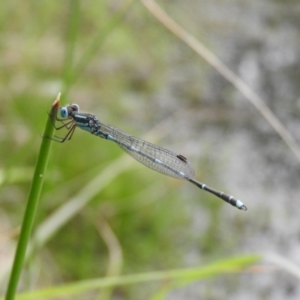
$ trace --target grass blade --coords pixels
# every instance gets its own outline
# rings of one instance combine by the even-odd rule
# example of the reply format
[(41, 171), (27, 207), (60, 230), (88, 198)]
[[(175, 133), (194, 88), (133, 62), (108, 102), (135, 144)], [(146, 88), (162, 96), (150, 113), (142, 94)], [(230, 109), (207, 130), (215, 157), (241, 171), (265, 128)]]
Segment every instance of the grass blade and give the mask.
[(183, 285), (191, 282), (210, 278), (224, 274), (240, 272), (248, 266), (259, 261), (262, 258), (258, 255), (247, 255), (229, 259), (214, 263), (210, 265), (187, 269), (172, 270), (166, 271), (161, 271), (114, 277), (99, 278), (81, 281), (65, 285), (49, 288), (42, 290), (19, 294), (17, 298), (19, 300), (42, 299), (47, 299), (62, 296), (68, 296), (86, 292), (97, 289), (119, 286), (125, 286), (131, 284), (138, 284), (156, 281), (166, 281), (175, 284), (177, 287), (180, 281)]
[[(48, 137), (50, 138), (43, 138), (38, 158), (35, 169), (26, 207), (22, 225), (20, 234), (15, 255), (12, 269), (6, 293), (5, 300), (13, 300), (15, 297), (15, 295), (22, 269), (27, 247), (32, 229), (34, 221), (36, 211), (43, 183), (44, 174), (46, 169), (50, 150), (51, 142), (52, 144), (51, 137), (53, 136), (54, 128), (52, 122), (50, 118), (48, 118), (44, 132), (44, 136)], [(50, 114), (52, 114), (58, 109), (59, 103), (60, 93), (53, 104)]]

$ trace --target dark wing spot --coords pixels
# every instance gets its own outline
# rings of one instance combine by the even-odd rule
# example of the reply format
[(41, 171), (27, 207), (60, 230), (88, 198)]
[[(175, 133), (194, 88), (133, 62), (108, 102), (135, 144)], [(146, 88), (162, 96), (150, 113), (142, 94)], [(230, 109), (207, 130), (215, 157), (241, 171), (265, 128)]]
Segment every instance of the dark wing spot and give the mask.
[(185, 158), (182, 154), (181, 156), (180, 154), (176, 156), (182, 161), (186, 163), (187, 163), (187, 158)]

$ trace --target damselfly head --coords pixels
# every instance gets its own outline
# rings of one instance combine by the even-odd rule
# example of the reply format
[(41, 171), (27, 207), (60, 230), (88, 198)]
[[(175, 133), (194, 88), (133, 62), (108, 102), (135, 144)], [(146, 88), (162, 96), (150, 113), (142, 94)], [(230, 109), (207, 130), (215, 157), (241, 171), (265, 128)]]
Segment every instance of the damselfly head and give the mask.
[(67, 118), (73, 114), (74, 113), (78, 113), (79, 111), (79, 106), (76, 104), (72, 104), (72, 105), (65, 107), (61, 107), (60, 110), (60, 114), (62, 118)]

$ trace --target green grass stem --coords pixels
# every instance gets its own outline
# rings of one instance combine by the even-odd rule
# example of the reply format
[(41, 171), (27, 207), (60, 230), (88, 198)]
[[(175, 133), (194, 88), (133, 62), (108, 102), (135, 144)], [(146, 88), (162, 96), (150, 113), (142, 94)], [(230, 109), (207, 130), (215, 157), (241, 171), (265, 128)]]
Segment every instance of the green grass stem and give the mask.
[[(44, 136), (48, 137), (50, 138), (43, 138), (33, 177), (32, 183), (29, 194), (24, 216), (20, 234), (15, 254), (14, 260), (6, 293), (5, 300), (13, 300), (15, 296), (23, 265), (29, 240), (33, 225), (36, 211), (39, 200), (44, 179), (45, 171), (47, 166), (51, 143), (52, 143), (51, 137), (53, 137), (54, 127), (50, 118), (48, 118), (44, 132)], [(58, 109), (59, 103), (60, 93), (53, 104), (50, 114), (52, 114)]]

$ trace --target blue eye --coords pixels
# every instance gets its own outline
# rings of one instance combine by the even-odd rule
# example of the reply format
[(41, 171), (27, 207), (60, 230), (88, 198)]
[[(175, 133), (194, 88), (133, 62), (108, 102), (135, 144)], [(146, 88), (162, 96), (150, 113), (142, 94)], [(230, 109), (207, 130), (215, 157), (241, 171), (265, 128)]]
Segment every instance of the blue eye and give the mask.
[(67, 118), (68, 116), (68, 109), (66, 107), (62, 107), (60, 110), (60, 114), (62, 118)]

